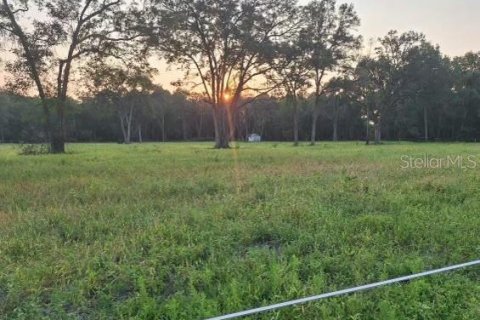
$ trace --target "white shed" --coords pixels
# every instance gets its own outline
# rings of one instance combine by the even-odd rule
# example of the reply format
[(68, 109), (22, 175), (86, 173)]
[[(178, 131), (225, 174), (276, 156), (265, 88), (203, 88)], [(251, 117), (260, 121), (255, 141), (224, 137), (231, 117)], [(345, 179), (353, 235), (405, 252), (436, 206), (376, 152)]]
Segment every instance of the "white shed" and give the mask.
[(261, 142), (261, 136), (258, 134), (255, 133), (248, 135), (248, 142)]

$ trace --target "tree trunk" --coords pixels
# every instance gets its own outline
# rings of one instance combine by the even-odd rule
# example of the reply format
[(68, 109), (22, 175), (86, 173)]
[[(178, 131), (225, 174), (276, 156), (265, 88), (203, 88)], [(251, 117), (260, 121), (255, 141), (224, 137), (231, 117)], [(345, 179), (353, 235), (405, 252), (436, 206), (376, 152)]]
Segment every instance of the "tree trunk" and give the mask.
[(122, 131), (123, 139), (125, 144), (130, 144), (131, 140), (131, 116), (127, 114), (122, 114), (124, 115), (120, 115), (120, 122)]
[(335, 114), (333, 124), (333, 141), (338, 141), (338, 116), (339, 115)]
[(312, 145), (312, 146), (316, 144), (317, 124), (319, 115), (319, 109), (320, 97), (318, 93), (318, 88), (316, 93), (314, 109), (312, 115), (311, 137), (310, 145)]
[[(333, 127), (333, 141), (338, 141), (338, 103), (339, 102), (335, 101), (334, 110)], [(337, 97), (336, 98), (337, 100)]]
[(367, 106), (367, 110), (366, 115), (367, 116), (366, 121), (366, 145), (369, 145), (370, 143), (370, 116), (369, 109)]
[(125, 142), (124, 140), (125, 144), (131, 144), (129, 143), (133, 140), (131, 140), (132, 132), (130, 124), (130, 120), (129, 122), (127, 118), (126, 124), (127, 128), (126, 129)]
[(375, 133), (375, 144), (380, 144), (381, 142), (381, 122), (380, 117), (379, 117), (376, 123), (374, 128), (375, 130), (374, 135)]
[(166, 114), (162, 113), (162, 142), (166, 142), (166, 129), (165, 127), (166, 123), (165, 119), (165, 115)]
[(51, 147), (51, 152), (54, 153), (64, 153), (65, 151), (65, 141), (64, 137), (63, 130), (59, 129), (56, 129), (52, 136)]
[(428, 142), (428, 120), (427, 107), (425, 104), (424, 109), (424, 126), (425, 142)]
[(293, 134), (294, 146), (298, 146), (299, 144), (299, 114), (298, 105), (296, 97), (292, 97), (292, 101), (294, 109), (293, 118)]
[(244, 116), (245, 122), (245, 141), (248, 141), (248, 137), (250, 132), (249, 133), (250, 129), (249, 122), (248, 107), (247, 109), (246, 107)]
[(317, 110), (314, 110), (313, 114), (312, 115), (311, 135), (311, 137), (310, 145), (312, 145), (312, 146), (316, 144), (317, 123), (318, 121), (319, 114)]
[(138, 139), (139, 143), (142, 143), (143, 141), (142, 132), (142, 128), (140, 124), (138, 127)]
[(64, 107), (65, 101), (57, 101), (57, 119), (56, 117), (51, 139), (51, 153), (65, 153), (65, 142), (64, 111)]
[(131, 132), (132, 126), (133, 110), (133, 105), (130, 106), (130, 107), (128, 119), (128, 131), (127, 129), (128, 137), (128, 143), (132, 142), (131, 141)]
[(127, 137), (127, 135), (125, 127), (125, 120), (123, 115), (120, 115), (120, 122), (122, 133), (124, 143), (126, 143)]
[(214, 148), (219, 149), (225, 149), (229, 148), (229, 137), (227, 107), (217, 107), (219, 106), (213, 108), (213, 116), (215, 132), (215, 144)]

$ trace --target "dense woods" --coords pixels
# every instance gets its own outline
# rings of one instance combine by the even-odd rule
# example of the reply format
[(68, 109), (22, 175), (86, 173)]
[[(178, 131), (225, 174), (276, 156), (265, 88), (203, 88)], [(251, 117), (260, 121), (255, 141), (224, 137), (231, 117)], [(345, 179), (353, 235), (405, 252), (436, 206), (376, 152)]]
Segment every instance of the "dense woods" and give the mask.
[[(125, 143), (149, 141), (214, 140), (217, 148), (226, 148), (232, 140), (245, 140), (250, 133), (258, 133), (266, 140), (314, 143), (318, 140), (361, 140), (378, 143), (385, 140), (475, 141), (480, 138), (480, 53), (471, 52), (459, 57), (448, 57), (422, 34), (412, 31), (404, 33), (392, 31), (368, 47), (356, 30), (361, 22), (352, 5), (337, 4), (335, 0), (315, 0), (302, 7), (296, 1), (262, 0), (199, 0), (151, 1), (145, 6), (119, 1), (1, 1), (0, 22), (1, 50), (9, 54), (2, 64), (7, 80), (0, 93), (0, 142), (50, 142), (52, 152), (63, 152), (65, 141), (116, 141)], [(158, 72), (152, 65), (160, 59), (184, 71), (184, 77), (175, 83), (176, 91), (168, 91), (153, 81)], [(41, 12), (33, 21), (35, 10)]]

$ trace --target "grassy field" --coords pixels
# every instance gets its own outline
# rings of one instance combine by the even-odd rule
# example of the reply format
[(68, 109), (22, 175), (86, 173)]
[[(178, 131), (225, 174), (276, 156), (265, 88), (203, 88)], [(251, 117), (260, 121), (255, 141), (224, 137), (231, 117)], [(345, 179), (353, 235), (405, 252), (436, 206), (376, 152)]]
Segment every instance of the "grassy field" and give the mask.
[[(232, 150), (213, 150), (210, 143), (147, 144), (137, 145), (97, 144), (68, 145), (69, 155), (19, 156), (14, 146), (0, 146), (0, 319), (198, 319), (371, 282), (480, 258), (480, 168), (440, 168), (402, 169), (401, 155), (418, 157), (475, 156), (480, 160), (480, 144), (389, 144), (368, 147), (360, 143), (321, 143), (315, 147), (268, 143), (244, 144)], [(474, 268), (288, 309), (264, 315), (254, 319), (480, 319), (480, 269)]]

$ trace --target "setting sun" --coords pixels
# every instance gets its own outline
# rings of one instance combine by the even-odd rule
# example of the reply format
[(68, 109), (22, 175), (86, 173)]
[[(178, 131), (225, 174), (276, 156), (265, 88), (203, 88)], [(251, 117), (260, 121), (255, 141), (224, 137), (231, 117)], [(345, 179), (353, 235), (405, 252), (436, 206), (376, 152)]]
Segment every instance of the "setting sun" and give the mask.
[(232, 97), (231, 96), (228, 92), (225, 92), (223, 95), (223, 99), (226, 101), (230, 101)]

